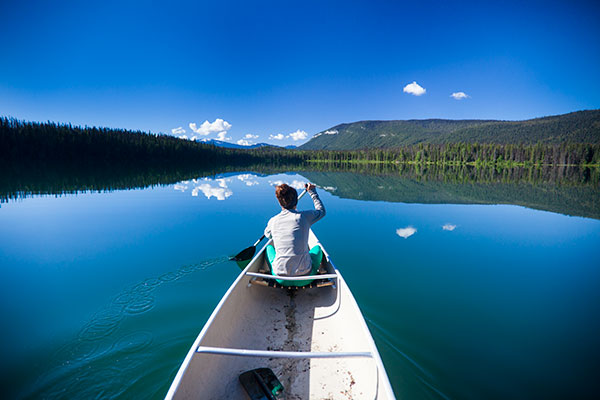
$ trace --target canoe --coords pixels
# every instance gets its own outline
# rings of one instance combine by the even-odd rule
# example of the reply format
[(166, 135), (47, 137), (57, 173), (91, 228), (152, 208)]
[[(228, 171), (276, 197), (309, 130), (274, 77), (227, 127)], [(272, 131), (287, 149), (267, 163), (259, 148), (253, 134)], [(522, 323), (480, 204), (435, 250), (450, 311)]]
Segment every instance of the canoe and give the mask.
[(283, 386), (283, 391), (278, 398), (285, 399), (395, 399), (394, 395), (378, 351), (353, 295), (325, 249), (311, 230), (309, 236), (310, 248), (319, 243), (324, 253), (324, 275), (319, 275), (319, 287), (292, 290), (267, 286), (271, 276), (263, 273), (267, 270), (265, 245), (236, 279), (219, 303), (206, 323), (189, 351), (167, 393), (166, 399), (249, 399), (239, 379), (239, 375), (246, 371), (264, 367), (272, 370)]

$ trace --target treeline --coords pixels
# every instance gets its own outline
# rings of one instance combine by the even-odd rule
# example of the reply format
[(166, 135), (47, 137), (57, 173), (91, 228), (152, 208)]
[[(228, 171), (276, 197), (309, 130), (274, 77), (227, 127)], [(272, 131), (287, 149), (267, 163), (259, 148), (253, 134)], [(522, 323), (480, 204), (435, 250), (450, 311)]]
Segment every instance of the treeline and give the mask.
[(307, 161), (318, 162), (365, 162), (370, 163), (377, 162), (419, 164), (475, 165), (495, 165), (503, 167), (520, 166), (560, 166), (573, 165), (600, 166), (600, 145), (592, 144), (567, 143), (556, 145), (552, 145), (539, 143), (534, 145), (520, 144), (490, 144), (456, 143), (454, 144), (423, 144), (387, 149), (351, 150), (352, 151), (313, 150), (303, 156)]
[[(269, 149), (258, 149), (244, 150), (223, 148), (208, 144), (180, 139), (172, 136), (117, 129), (74, 126), (66, 124), (27, 122), (3, 116), (0, 120), (0, 163), (6, 165), (64, 166), (68, 167), (89, 165), (97, 167), (108, 166), (123, 166), (172, 167), (186, 165), (202, 166), (251, 164), (266, 158)], [(294, 158), (291, 154), (286, 157), (288, 161)]]
[(492, 166), (503, 168), (517, 166), (563, 166), (567, 165), (600, 166), (600, 145), (576, 143), (552, 144), (479, 144), (475, 143), (423, 144), (382, 149), (348, 150), (305, 150), (268, 147), (253, 149), (233, 149), (181, 139), (166, 135), (116, 129), (74, 126), (67, 124), (25, 122), (3, 116), (0, 120), (0, 168), (17, 173), (25, 166), (30, 167), (59, 169), (80, 168), (150, 168), (168, 170), (176, 168), (202, 168), (220, 166), (240, 166), (258, 164), (288, 165), (319, 162), (421, 164)]

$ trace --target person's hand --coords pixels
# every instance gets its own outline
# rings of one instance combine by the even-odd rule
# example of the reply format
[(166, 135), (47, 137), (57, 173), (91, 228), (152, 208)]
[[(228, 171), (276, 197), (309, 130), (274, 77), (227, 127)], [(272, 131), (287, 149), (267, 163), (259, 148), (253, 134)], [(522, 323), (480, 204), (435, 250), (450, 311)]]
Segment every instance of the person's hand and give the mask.
[(314, 184), (310, 183), (306, 183), (305, 186), (306, 190), (309, 191), (314, 191), (316, 187)]

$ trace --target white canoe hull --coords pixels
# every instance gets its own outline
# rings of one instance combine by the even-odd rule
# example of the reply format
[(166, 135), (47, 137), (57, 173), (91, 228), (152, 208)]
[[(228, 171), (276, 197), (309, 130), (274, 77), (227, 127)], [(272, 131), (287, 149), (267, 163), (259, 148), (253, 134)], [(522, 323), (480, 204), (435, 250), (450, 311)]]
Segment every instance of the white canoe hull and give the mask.
[[(337, 275), (335, 287), (298, 289), (291, 296), (288, 291), (249, 283), (252, 278), (245, 273), (259, 271), (265, 264), (264, 247), (234, 282), (218, 305), (195, 341), (178, 372), (165, 399), (248, 399), (237, 377), (244, 371), (264, 367), (271, 368), (285, 388), (281, 398), (288, 399), (394, 399), (394, 395), (376, 347), (356, 302), (341, 275), (333, 265), (323, 245), (328, 273)], [(311, 231), (309, 241), (311, 247), (317, 244), (318, 240)]]

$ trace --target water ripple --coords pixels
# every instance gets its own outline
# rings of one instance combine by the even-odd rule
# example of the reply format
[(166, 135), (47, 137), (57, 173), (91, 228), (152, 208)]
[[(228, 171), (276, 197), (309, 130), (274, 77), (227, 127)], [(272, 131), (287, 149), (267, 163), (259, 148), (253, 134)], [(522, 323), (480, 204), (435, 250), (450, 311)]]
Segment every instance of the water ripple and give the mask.
[(56, 351), (52, 358), (58, 364), (41, 376), (33, 386), (28, 397), (56, 398), (116, 398), (130, 386), (132, 379), (137, 381), (144, 372), (140, 368), (148, 357), (145, 351), (152, 346), (154, 339), (152, 332), (143, 331), (133, 332), (118, 336), (117, 333), (124, 320), (128, 317), (145, 313), (152, 309), (155, 303), (153, 292), (162, 285), (176, 281), (192, 273), (210, 268), (215, 265), (227, 262), (226, 256), (192, 264), (184, 265), (176, 270), (162, 274), (158, 277), (149, 278), (126, 289), (113, 298), (110, 304), (98, 311), (81, 329), (74, 339)]

